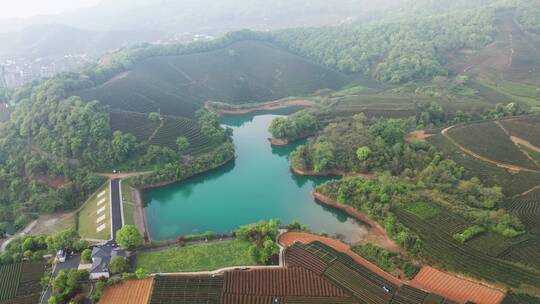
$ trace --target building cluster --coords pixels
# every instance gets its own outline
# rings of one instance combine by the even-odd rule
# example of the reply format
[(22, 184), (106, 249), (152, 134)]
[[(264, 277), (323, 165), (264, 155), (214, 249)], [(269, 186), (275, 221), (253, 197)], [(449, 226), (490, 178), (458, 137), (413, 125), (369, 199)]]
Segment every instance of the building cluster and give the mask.
[(61, 72), (77, 70), (92, 61), (86, 54), (77, 54), (75, 55), (67, 55), (56, 58), (38, 58), (28, 59), (24, 58), (0, 60), (0, 87), (12, 88), (16, 88), (35, 80), (51, 77)]

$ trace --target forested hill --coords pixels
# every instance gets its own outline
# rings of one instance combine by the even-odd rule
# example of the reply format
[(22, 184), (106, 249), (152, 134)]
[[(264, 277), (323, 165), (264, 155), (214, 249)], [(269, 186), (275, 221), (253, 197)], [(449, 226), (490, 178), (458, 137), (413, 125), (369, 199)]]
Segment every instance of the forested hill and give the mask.
[(493, 21), (494, 11), (490, 9), (483, 9), (435, 16), (416, 18), (412, 17), (395, 22), (391, 21), (359, 26), (347, 26), (287, 30), (276, 33), (277, 40), (282, 44), (287, 46), (292, 50), (327, 66), (349, 73), (361, 73), (372, 76), (380, 81), (398, 83), (419, 79), (426, 79), (434, 76), (447, 74), (444, 64), (444, 55), (451, 50), (465, 48), (480, 49), (492, 41)]
[[(463, 73), (468, 71), (452, 70), (456, 52), (464, 51), (468, 54), (476, 54), (475, 62), (487, 61), (487, 65), (498, 65), (510, 70), (521, 63), (531, 68), (531, 65), (538, 66), (534, 59), (538, 57), (538, 47), (540, 43), (539, 17), (540, 3), (525, 1), (479, 1), (466, 2), (460, 1), (451, 1), (452, 5), (442, 5), (442, 1), (429, 1), (432, 5), (428, 5), (423, 1), (412, 3), (410, 7), (401, 11), (389, 12), (386, 17), (373, 22), (329, 27), (291, 29), (275, 32), (274, 37), (277, 43), (295, 52), (331, 68), (347, 73), (360, 73), (370, 76), (379, 81), (397, 84), (417, 80), (428, 80), (435, 76), (445, 76), (451, 73)], [(516, 60), (512, 63), (508, 57), (512, 54)], [(484, 51), (487, 47), (494, 50)], [(505, 54), (500, 57), (496, 52)]]

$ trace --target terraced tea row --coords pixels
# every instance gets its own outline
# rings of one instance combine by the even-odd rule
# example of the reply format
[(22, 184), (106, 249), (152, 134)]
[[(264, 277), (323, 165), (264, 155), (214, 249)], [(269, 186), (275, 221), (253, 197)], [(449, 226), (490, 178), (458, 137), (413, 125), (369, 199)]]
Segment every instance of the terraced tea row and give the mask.
[(207, 151), (213, 147), (209, 140), (201, 131), (198, 124), (195, 120), (182, 117), (164, 116), (163, 121), (153, 121), (149, 119), (147, 114), (115, 110), (111, 112), (110, 117), (111, 127), (114, 131), (118, 130), (124, 133), (130, 133), (136, 136), (139, 141), (148, 142), (149, 144), (163, 146), (177, 150), (176, 139), (182, 136), (187, 138), (190, 144), (187, 153), (195, 154)]
[(494, 162), (502, 164), (507, 164), (511, 166), (517, 166), (536, 171), (540, 171), (540, 167), (526, 156), (526, 154), (517, 147), (510, 139), (503, 129), (493, 122), (486, 122), (455, 127), (448, 131), (447, 135), (459, 145), (463, 148), (469, 150), (478, 155)]
[(17, 295), (19, 278), (20, 278), (22, 269), (22, 264), (11, 264), (0, 266), (0, 301), (9, 299), (13, 298)]
[(510, 199), (506, 202), (506, 208), (513, 213), (518, 216), (527, 229), (531, 233), (540, 234), (540, 188), (530, 193), (516, 198)]
[(529, 142), (537, 147), (540, 147), (540, 116), (527, 116), (527, 117), (511, 119), (501, 120), (500, 123), (512, 136), (516, 136)]
[(149, 144), (164, 146), (168, 147), (172, 149), (177, 149), (176, 140), (178, 137), (183, 136), (187, 138), (190, 144), (187, 153), (199, 153), (212, 147), (210, 141), (201, 131), (198, 125), (194, 120), (178, 117), (173, 117), (165, 116), (163, 126), (158, 129), (156, 133), (149, 142)]
[(208, 100), (219, 101), (235, 104), (275, 100), (291, 96), (303, 96), (324, 88), (338, 89), (350, 82), (348, 76), (311, 62), (266, 42), (245, 40), (236, 42), (224, 48), (189, 55), (152, 57), (138, 63), (129, 71), (120, 75), (97, 87), (74, 93), (81, 96), (84, 100), (99, 100), (112, 108), (144, 113), (161, 110), (163, 114), (192, 118), (197, 110)]
[(42, 263), (19, 263), (0, 266), (0, 304), (33, 304), (37, 302), (42, 290), (40, 282), (44, 272), (45, 272), (45, 265)]
[(131, 112), (121, 111), (112, 111), (110, 114), (110, 123), (112, 131), (120, 131), (124, 133), (130, 133), (134, 135), (139, 141), (144, 141), (148, 140), (153, 133), (160, 125), (160, 121), (153, 121), (149, 119), (147, 114)]
[(213, 277), (207, 276), (158, 276), (155, 277), (150, 302), (150, 304), (195, 304), (221, 303), (221, 297), (223, 286), (223, 276), (217, 276)]
[(530, 239), (526, 241), (511, 247), (503, 253), (499, 255), (499, 257), (506, 260), (523, 264), (537, 269), (540, 271), (540, 237), (536, 237)]
[(400, 222), (419, 235), (424, 242), (425, 252), (440, 264), (453, 271), (468, 273), (476, 277), (489, 281), (499, 281), (512, 286), (517, 287), (523, 284), (534, 286), (540, 286), (540, 273), (532, 270), (523, 268), (496, 258), (490, 256), (461, 244), (453, 239), (447, 232), (441, 229), (441, 225), (430, 224), (425, 221), (406, 211), (394, 210)]
[(525, 192), (540, 184), (540, 174), (522, 171), (518, 173), (512, 172), (489, 163), (484, 162), (473, 157), (462, 151), (447, 138), (439, 134), (426, 139), (442, 153), (444, 157), (451, 159), (461, 166), (467, 169), (467, 173), (468, 177), (477, 177), (489, 186), (497, 185), (502, 187), (505, 195), (512, 196)]

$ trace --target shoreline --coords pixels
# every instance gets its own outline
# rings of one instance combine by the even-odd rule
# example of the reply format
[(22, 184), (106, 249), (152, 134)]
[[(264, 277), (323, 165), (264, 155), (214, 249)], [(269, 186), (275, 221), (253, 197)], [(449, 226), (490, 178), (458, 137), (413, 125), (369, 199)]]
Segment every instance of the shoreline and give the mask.
[(153, 184), (145, 185), (138, 187), (133, 187), (136, 189), (140, 191), (144, 191), (162, 187), (177, 183), (182, 182), (196, 176), (210, 172), (218, 169), (223, 167), (236, 159), (236, 155), (234, 155), (229, 159), (227, 160), (222, 163), (215, 166), (189, 176), (182, 179), (175, 180), (171, 181), (165, 181)]
[(295, 142), (311, 137), (316, 135), (316, 132), (311, 132), (307, 134), (305, 134), (290, 140), (286, 139), (276, 138), (272, 137), (268, 139), (271, 145), (277, 147), (281, 147), (286, 146)]
[(286, 146), (290, 144), (289, 140), (285, 139), (274, 138), (272, 138), (274, 137), (268, 138), (269, 142), (270, 142), (271, 146), (282, 147)]
[(384, 248), (394, 252), (400, 252), (401, 248), (393, 240), (389, 238), (383, 227), (376, 221), (370, 218), (365, 214), (357, 210), (351, 206), (341, 204), (334, 200), (316, 191), (312, 191), (312, 195), (316, 201), (322, 204), (341, 210), (350, 216), (360, 221), (368, 226), (368, 232), (360, 243), (372, 242)]
[(297, 106), (302, 107), (313, 107), (316, 103), (312, 101), (305, 99), (291, 99), (289, 100), (281, 100), (252, 104), (246, 104), (242, 106), (227, 105), (231, 107), (227, 109), (223, 109), (216, 107), (212, 106), (212, 102), (209, 101), (205, 102), (204, 108), (208, 110), (216, 113), (222, 115), (243, 115), (252, 113), (258, 111), (275, 110), (288, 108)]
[(293, 174), (300, 176), (304, 176), (331, 177), (358, 177), (366, 179), (375, 179), (375, 175), (373, 174), (357, 173), (350, 172), (346, 172), (339, 170), (329, 170), (321, 172), (307, 171), (298, 169), (291, 166), (290, 169)]
[(144, 191), (158, 188), (173, 184), (182, 182), (199, 175), (207, 173), (218, 169), (223, 167), (236, 159), (235, 154), (232, 157), (221, 164), (208, 169), (197, 173), (183, 179), (172, 181), (166, 181), (155, 184), (149, 185), (145, 185), (141, 187), (131, 187), (132, 192), (135, 205), (136, 214), (134, 214), (134, 218), (135, 224), (139, 230), (143, 233), (143, 237), (145, 234), (149, 243), (152, 239), (148, 227), (149, 227), (144, 209), (143, 195)]
[(134, 224), (148, 241), (149, 243), (151, 240), (145, 213), (144, 210), (143, 198), (142, 200), (143, 195), (142, 191), (137, 189), (130, 186), (130, 190), (135, 204), (135, 211), (133, 215), (134, 217)]

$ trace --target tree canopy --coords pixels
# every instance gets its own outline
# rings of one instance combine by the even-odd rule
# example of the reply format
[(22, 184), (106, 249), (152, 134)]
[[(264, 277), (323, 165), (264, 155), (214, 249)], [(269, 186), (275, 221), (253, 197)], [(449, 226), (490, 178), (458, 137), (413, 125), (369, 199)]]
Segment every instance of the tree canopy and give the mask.
[(135, 226), (131, 225), (125, 225), (117, 231), (116, 236), (116, 240), (120, 246), (127, 250), (132, 250), (142, 245), (144, 240), (143, 237)]

